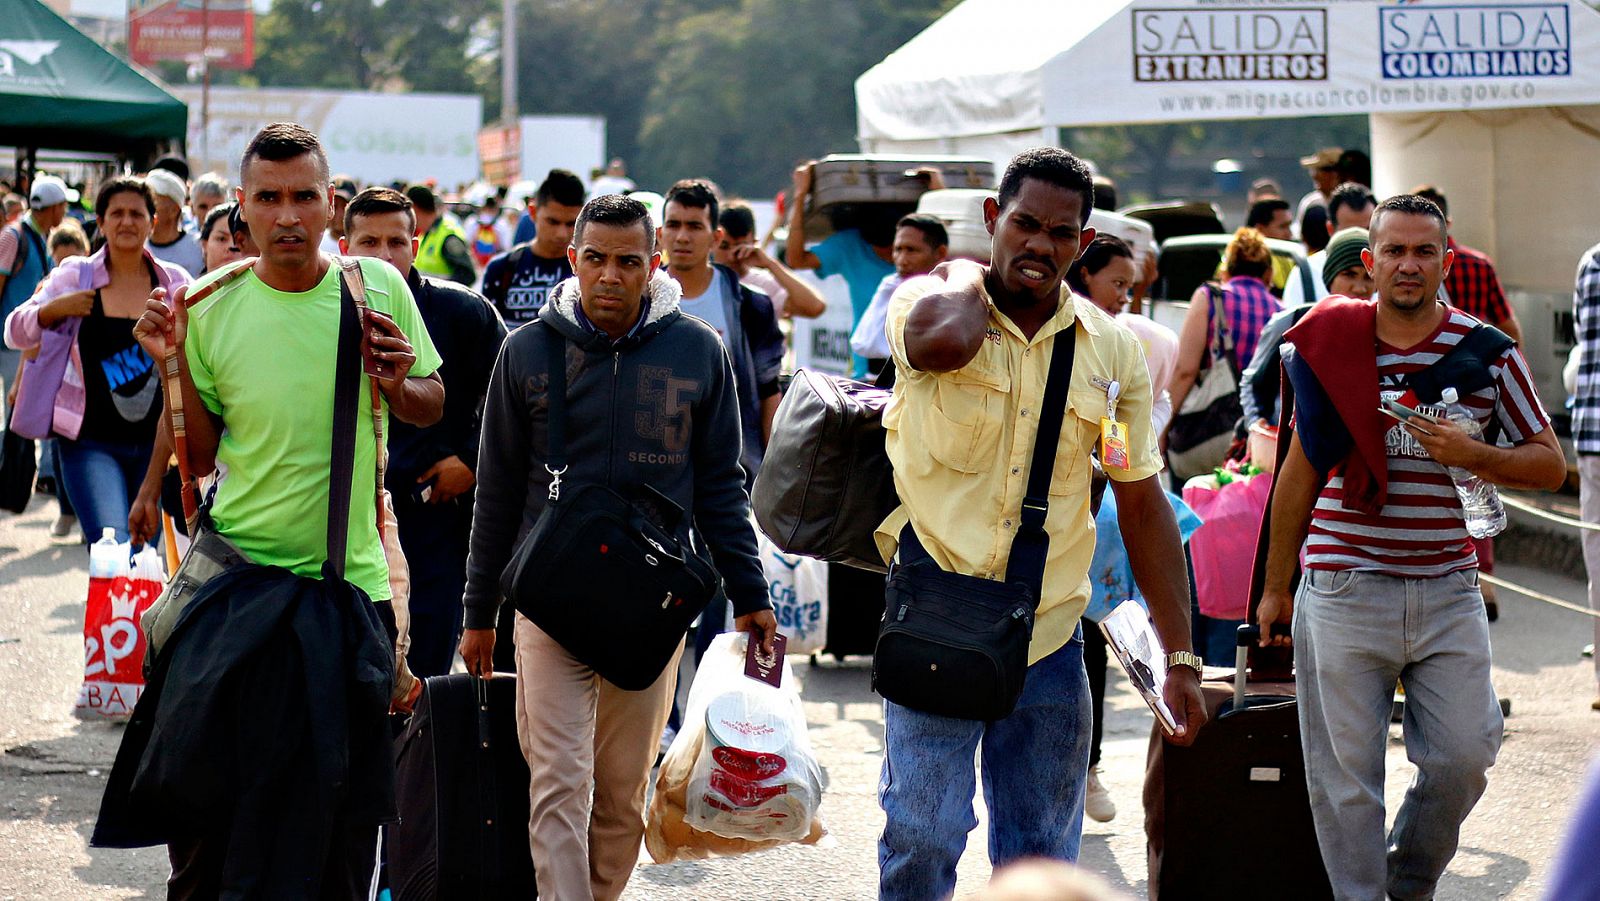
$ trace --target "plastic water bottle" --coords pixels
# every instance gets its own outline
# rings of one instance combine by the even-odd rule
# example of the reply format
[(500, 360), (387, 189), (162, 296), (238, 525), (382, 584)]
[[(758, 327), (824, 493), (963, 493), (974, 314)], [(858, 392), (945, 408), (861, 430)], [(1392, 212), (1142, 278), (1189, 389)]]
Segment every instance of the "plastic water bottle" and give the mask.
[(104, 527), (102, 537), (90, 546), (90, 565), (89, 570), (91, 579), (113, 579), (122, 573), (129, 560), (125, 547), (117, 542), (115, 529), (111, 527)]
[[(1481, 539), (1499, 534), (1507, 526), (1507, 517), (1496, 487), (1491, 483), (1463, 468), (1448, 467), (1465, 515), (1465, 526), (1470, 536)], [(1445, 388), (1441, 393), (1441, 399), (1445, 406), (1447, 418), (1473, 438), (1482, 440), (1483, 426), (1459, 403), (1459, 395), (1455, 388)]]

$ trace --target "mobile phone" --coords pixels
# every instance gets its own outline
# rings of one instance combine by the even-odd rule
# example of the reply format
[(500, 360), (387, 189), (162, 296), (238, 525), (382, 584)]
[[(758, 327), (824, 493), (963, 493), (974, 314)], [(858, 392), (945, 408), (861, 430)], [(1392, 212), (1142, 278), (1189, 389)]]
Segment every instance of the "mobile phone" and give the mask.
[(370, 308), (363, 308), (361, 350), (364, 371), (370, 376), (382, 379), (392, 378), (396, 371), (395, 364), (376, 358), (371, 339), (376, 335), (391, 336), (399, 330), (393, 319), (386, 314)]

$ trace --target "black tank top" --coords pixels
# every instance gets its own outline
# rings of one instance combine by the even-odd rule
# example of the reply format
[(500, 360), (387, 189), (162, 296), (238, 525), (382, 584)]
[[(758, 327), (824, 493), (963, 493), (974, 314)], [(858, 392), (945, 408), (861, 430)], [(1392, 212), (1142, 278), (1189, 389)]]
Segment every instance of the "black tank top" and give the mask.
[[(92, 310), (80, 325), (77, 343), (83, 366), (86, 397), (85, 414), (78, 438), (126, 444), (151, 444), (162, 408), (160, 384), (156, 365), (132, 336), (136, 318), (106, 316), (100, 291), (96, 289)], [(150, 272), (151, 287), (160, 285), (154, 272)]]

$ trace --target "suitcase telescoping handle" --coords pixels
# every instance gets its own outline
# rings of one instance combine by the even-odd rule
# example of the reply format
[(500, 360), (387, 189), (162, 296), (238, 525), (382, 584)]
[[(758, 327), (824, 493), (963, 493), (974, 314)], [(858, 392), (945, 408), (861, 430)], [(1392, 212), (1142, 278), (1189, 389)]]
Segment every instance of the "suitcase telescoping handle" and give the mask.
[[(1236, 633), (1236, 671), (1234, 679), (1234, 699), (1233, 710), (1243, 709), (1248, 666), (1248, 656), (1251, 648), (1257, 644), (1261, 631), (1259, 625), (1243, 624), (1238, 627)], [(1281, 623), (1273, 623), (1271, 629), (1274, 636), (1290, 637), (1291, 633), (1289, 626)]]

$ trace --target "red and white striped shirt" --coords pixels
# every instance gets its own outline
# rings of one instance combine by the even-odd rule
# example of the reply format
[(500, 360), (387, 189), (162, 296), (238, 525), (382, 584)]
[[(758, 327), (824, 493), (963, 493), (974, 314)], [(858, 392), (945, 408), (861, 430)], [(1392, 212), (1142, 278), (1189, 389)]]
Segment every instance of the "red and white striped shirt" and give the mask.
[[(1397, 422), (1386, 434), (1388, 490), (1385, 506), (1377, 517), (1344, 507), (1342, 475), (1334, 474), (1319, 496), (1308, 533), (1305, 564), (1307, 569), (1376, 571), (1403, 577), (1435, 577), (1478, 566), (1475, 551), (1464, 525), (1464, 513), (1448, 471), (1433, 459)], [(1504, 438), (1514, 444), (1526, 441), (1550, 426), (1521, 353), (1513, 346), (1490, 367), (1495, 384), (1461, 398), (1461, 404), (1486, 428), (1492, 416), (1499, 421)], [(1479, 321), (1458, 309), (1448, 308), (1444, 322), (1432, 336), (1405, 350), (1377, 343), (1380, 396), (1443, 418), (1443, 405), (1421, 405), (1405, 383), (1408, 375), (1431, 366), (1451, 350)]]

